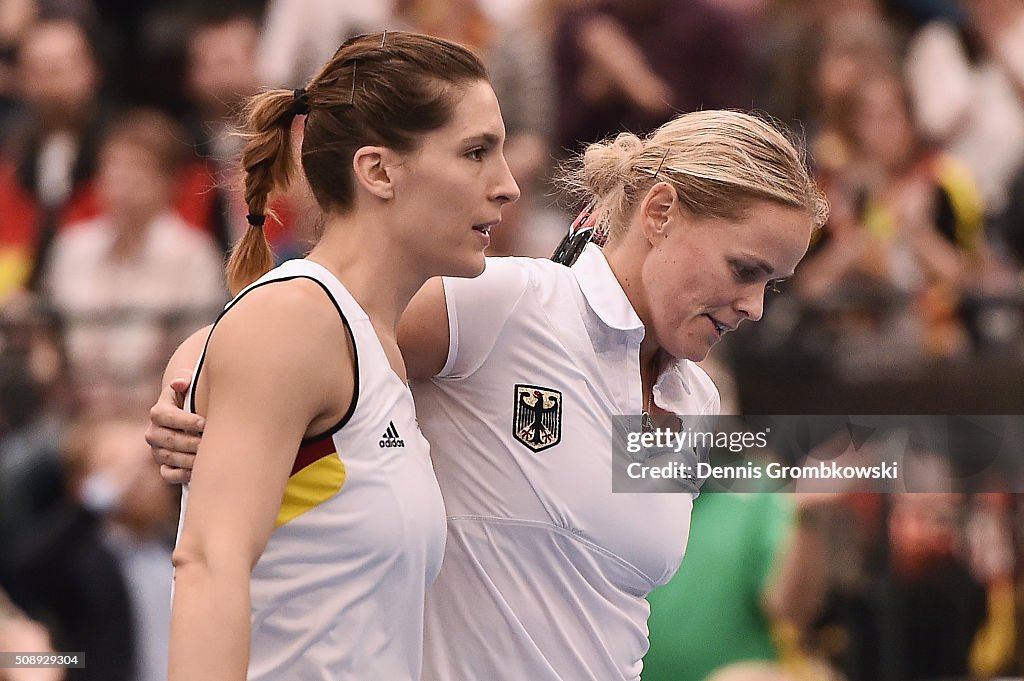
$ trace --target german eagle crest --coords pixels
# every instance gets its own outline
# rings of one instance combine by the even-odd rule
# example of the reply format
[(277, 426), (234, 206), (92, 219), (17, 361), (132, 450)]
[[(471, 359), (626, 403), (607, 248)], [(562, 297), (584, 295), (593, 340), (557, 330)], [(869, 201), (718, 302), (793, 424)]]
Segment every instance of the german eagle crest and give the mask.
[(515, 384), (513, 422), (513, 435), (516, 440), (533, 451), (539, 452), (558, 444), (561, 438), (562, 414), (562, 392), (553, 389), (530, 385)]

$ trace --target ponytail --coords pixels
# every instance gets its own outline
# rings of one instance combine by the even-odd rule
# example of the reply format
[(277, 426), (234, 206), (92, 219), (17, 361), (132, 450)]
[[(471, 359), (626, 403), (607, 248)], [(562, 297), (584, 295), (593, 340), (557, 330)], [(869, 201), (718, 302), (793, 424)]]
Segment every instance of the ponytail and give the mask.
[(248, 139), (241, 160), (244, 171), (244, 191), (248, 212), (247, 219), (249, 226), (242, 237), (231, 250), (226, 269), (229, 292), (234, 295), (273, 268), (273, 254), (263, 229), (271, 192), (288, 188), (294, 170), (291, 125), (295, 115), (304, 111), (295, 105), (299, 96), (288, 90), (270, 90), (254, 96), (247, 106), (245, 135)]

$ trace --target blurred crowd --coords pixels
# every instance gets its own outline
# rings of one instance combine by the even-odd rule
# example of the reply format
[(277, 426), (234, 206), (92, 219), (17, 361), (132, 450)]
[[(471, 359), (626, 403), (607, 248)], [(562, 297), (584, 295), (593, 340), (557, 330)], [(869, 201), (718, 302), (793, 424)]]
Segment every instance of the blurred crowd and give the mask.
[[(764, 321), (715, 352), (709, 367), (732, 409), (786, 414), (785, 385), (856, 396), (849, 409), (869, 413), (886, 405), (884, 390), (852, 393), (852, 386), (901, 380), (903, 414), (936, 407), (914, 376), (966, 376), (945, 395), (953, 413), (981, 374), (1005, 381), (981, 390), (1008, 392), (1012, 412), (1024, 403), (1024, 0), (120, 0), (0, 0), (0, 649), (88, 651), (87, 669), (56, 671), (48, 678), (156, 681), (164, 676), (176, 491), (162, 483), (141, 436), (170, 351), (192, 331), (212, 321), (228, 296), (222, 270), (226, 252), (246, 226), (237, 162), (243, 140), (236, 134), (246, 98), (263, 86), (300, 87), (347, 36), (385, 28), (424, 31), (469, 44), (485, 58), (509, 133), (505, 153), (524, 194), (492, 236), (491, 255), (548, 256), (579, 207), (565, 205), (552, 179), (560, 161), (608, 134), (649, 131), (677, 112), (716, 108), (755, 109), (783, 122), (804, 138), (833, 212), (784, 296), (770, 302)], [(645, 679), (748, 681), (976, 678), (1024, 671), (1017, 627), (1021, 513), (1016, 495), (845, 495), (796, 497), (706, 494), (697, 503), (688, 555), (678, 578), (652, 597), (652, 650)], [(319, 229), (316, 206), (301, 183), (275, 198), (266, 229), (279, 260), (301, 256)], [(26, 670), (0, 669), (0, 679), (18, 680)]]

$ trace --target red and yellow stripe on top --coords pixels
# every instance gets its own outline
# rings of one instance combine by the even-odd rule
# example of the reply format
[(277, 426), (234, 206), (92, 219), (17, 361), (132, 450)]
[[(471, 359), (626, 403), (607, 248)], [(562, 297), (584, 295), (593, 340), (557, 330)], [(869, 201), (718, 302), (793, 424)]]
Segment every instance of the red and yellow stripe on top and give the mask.
[(341, 490), (345, 481), (345, 467), (338, 454), (332, 437), (328, 436), (320, 440), (300, 446), (291, 474), (287, 483), (275, 527), (280, 527), (299, 516), (331, 498)]

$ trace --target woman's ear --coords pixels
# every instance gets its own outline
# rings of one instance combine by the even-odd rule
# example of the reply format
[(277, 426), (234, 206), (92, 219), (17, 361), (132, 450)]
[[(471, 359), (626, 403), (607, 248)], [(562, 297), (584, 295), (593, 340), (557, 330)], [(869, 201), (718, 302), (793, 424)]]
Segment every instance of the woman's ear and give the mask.
[(675, 187), (667, 182), (658, 182), (651, 187), (641, 202), (640, 209), (641, 224), (645, 238), (653, 244), (657, 241), (667, 237), (670, 226), (676, 216), (678, 207), (678, 197)]
[(353, 156), (353, 168), (355, 180), (358, 185), (376, 197), (386, 200), (392, 199), (395, 193), (394, 180), (387, 169), (395, 164), (395, 152), (385, 147), (373, 146), (365, 146), (358, 149)]

